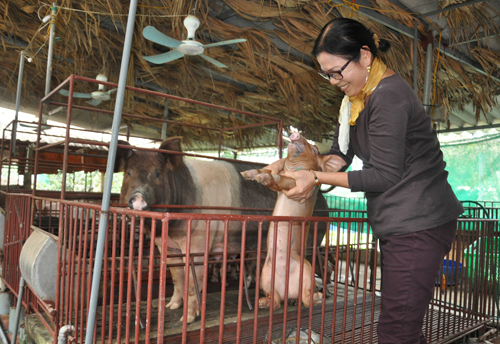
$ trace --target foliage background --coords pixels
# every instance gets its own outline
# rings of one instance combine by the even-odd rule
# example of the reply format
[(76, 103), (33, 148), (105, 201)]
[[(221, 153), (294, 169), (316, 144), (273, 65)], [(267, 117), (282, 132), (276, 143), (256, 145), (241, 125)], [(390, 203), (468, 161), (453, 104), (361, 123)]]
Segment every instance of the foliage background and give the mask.
[(500, 134), (495, 133), (485, 135), (476, 138), (462, 139), (452, 142), (442, 144), (441, 146), (447, 166), (446, 169), (449, 173), (448, 179), (456, 194), (459, 200), (464, 201), (468, 200), (475, 201), (500, 201)]

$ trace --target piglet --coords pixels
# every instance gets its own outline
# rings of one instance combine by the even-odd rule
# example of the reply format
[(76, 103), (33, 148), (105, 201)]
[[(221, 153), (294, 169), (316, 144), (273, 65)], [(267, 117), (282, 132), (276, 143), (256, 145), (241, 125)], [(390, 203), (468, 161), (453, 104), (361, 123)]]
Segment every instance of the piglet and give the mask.
[[(273, 249), (275, 240), (277, 240), (274, 294), (273, 303), (273, 309), (279, 308), (285, 295), (285, 286), (288, 282), (288, 299), (299, 299), (299, 285), (298, 281), (302, 280), (302, 301), (304, 306), (310, 307), (311, 296), (316, 286), (315, 280), (311, 281), (312, 271), (310, 264), (305, 258), (303, 264), (303, 274), (300, 278), (300, 255), (302, 243), (302, 223), (293, 221), (291, 237), (289, 281), (286, 281), (286, 269), (288, 245), (289, 222), (279, 222), (276, 237), (274, 227), (269, 227), (267, 242), (267, 254), (261, 275), (261, 286), (266, 296), (259, 300), (259, 308), (267, 308), (271, 307)], [(290, 137), (291, 142), (288, 146), (288, 155), (284, 163), (284, 170), (277, 175), (272, 175), (270, 170), (263, 169), (240, 172), (245, 179), (256, 181), (279, 193), (273, 212), (273, 216), (301, 216), (308, 217), (312, 215), (319, 187), (315, 187), (312, 196), (300, 203), (288, 198), (282, 191), (295, 187), (295, 179), (281, 175), (286, 171), (309, 170), (316, 171), (321, 170), (326, 159), (321, 156), (317, 147), (308, 143), (299, 133), (293, 133)], [(315, 304), (321, 301), (323, 293), (317, 292), (313, 294), (313, 303)], [(305, 237), (306, 239), (310, 225), (307, 223)]]

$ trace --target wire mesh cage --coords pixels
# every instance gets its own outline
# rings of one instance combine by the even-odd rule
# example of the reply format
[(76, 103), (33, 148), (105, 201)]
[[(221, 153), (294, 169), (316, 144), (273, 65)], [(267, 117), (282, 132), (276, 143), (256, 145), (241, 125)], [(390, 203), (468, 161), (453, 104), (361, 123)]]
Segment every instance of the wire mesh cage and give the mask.
[[(284, 332), (282, 327), (276, 329), (271, 332), (271, 339), (270, 343), (274, 344), (289, 343), (297, 343), (297, 327), (287, 326)], [(316, 344), (321, 342), (325, 344), (330, 344), (332, 341), (324, 335), (322, 341), (320, 341), (321, 335), (311, 329), (310, 334), (308, 329), (299, 328), (299, 344)], [(269, 333), (267, 333), (265, 338), (264, 343), (269, 343)], [(310, 336), (310, 342), (309, 339), (309, 334)]]

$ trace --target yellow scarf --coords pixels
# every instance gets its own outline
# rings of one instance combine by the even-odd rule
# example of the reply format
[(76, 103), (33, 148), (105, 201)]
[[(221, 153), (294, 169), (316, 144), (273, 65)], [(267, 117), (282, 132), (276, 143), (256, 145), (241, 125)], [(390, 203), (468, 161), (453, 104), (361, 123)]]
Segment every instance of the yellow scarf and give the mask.
[(372, 63), (371, 68), (368, 79), (360, 94), (349, 98), (349, 100), (352, 104), (350, 110), (350, 117), (349, 124), (353, 127), (355, 124), (360, 112), (364, 109), (365, 104), (365, 100), (374, 90), (381, 80), (383, 75), (386, 71), (387, 67), (380, 59), (381, 58), (376, 57)]

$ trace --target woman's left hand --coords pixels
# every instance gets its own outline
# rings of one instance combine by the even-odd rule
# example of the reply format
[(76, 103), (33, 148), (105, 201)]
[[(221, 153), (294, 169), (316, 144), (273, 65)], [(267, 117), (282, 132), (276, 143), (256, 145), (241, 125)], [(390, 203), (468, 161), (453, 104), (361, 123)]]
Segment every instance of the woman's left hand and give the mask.
[(284, 173), (284, 176), (292, 178), (295, 180), (296, 186), (289, 190), (283, 190), (283, 193), (289, 198), (297, 201), (301, 203), (312, 196), (315, 185), (314, 177), (312, 171), (302, 170), (292, 172), (288, 171)]

